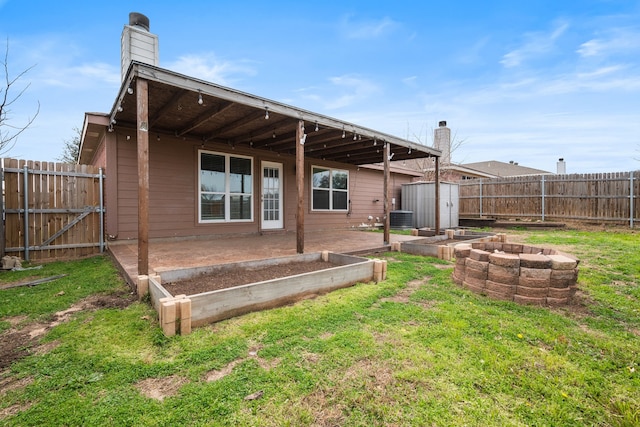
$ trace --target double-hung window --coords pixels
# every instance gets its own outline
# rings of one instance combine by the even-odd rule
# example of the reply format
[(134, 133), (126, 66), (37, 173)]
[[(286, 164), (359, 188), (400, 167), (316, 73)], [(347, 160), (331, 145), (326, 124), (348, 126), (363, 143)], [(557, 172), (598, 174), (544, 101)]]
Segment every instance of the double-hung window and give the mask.
[(344, 211), (348, 211), (348, 201), (349, 175), (347, 170), (332, 169), (318, 166), (312, 166), (312, 210)]
[(199, 151), (199, 222), (220, 222), (253, 221), (253, 163), (252, 158), (205, 151)]

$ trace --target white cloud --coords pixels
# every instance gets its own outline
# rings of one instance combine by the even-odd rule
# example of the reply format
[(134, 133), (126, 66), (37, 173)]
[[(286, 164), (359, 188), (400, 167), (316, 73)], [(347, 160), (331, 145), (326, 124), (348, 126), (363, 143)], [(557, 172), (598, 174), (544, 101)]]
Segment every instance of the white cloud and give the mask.
[(613, 54), (625, 53), (630, 54), (637, 52), (640, 48), (640, 34), (637, 30), (624, 28), (610, 29), (605, 36), (592, 39), (580, 45), (576, 52), (583, 57), (609, 56)]
[(393, 31), (399, 24), (390, 18), (386, 17), (379, 20), (366, 21), (362, 22), (355, 22), (350, 16), (346, 16), (343, 20), (341, 25), (346, 38), (366, 40), (379, 38)]
[(569, 24), (565, 22), (560, 22), (555, 24), (554, 28), (549, 32), (536, 32), (526, 33), (524, 37), (526, 40), (523, 45), (505, 54), (500, 62), (504, 67), (509, 68), (516, 67), (520, 65), (524, 62), (532, 58), (539, 57), (552, 51), (555, 45), (556, 40), (569, 28)]
[(256, 70), (249, 65), (249, 61), (239, 61), (221, 60), (211, 53), (204, 53), (202, 54), (190, 54), (181, 56), (176, 60), (166, 65), (166, 67), (180, 73), (212, 82), (223, 85), (229, 85), (236, 81), (240, 80), (241, 76), (252, 76), (257, 74)]
[(362, 103), (379, 90), (378, 86), (369, 80), (352, 75), (345, 75), (329, 78), (330, 86), (307, 88), (300, 91), (305, 99), (313, 101), (321, 105), (324, 110), (332, 110), (344, 108), (356, 103)]

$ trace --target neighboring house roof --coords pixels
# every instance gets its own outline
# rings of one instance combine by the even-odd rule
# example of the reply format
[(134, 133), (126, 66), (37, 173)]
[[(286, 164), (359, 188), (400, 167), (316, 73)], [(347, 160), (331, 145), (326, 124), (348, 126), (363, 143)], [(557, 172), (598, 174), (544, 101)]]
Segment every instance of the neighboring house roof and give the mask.
[[(305, 125), (303, 144), (306, 157), (357, 165), (381, 162), (384, 157), (384, 144), (388, 142), (391, 156), (394, 160), (406, 160), (428, 157), (441, 157), (439, 150), (371, 129), (201, 80), (155, 66), (133, 61), (128, 70), (107, 121), (110, 130), (112, 126), (129, 128), (135, 132), (137, 125), (136, 95), (133, 95), (137, 78), (148, 81), (148, 123), (143, 123), (150, 133), (169, 134), (188, 139), (227, 144), (232, 148), (239, 145), (285, 154), (296, 154), (296, 131), (302, 119)], [(80, 164), (89, 161), (99, 142), (99, 137), (92, 138), (101, 127), (104, 133), (104, 117), (90, 114), (91, 120), (85, 123), (79, 158)], [(98, 119), (99, 123), (94, 123), (92, 119)]]
[(521, 166), (517, 163), (510, 162), (508, 163), (492, 160), (490, 161), (472, 163), (467, 163), (459, 166), (497, 177), (519, 176), (534, 175), (547, 175), (552, 174), (551, 172), (523, 166)]

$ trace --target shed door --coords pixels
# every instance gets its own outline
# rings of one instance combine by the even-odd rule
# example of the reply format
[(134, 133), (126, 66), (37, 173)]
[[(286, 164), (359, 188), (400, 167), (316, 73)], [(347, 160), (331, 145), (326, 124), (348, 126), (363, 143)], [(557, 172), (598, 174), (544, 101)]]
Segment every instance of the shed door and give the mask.
[(283, 205), (282, 196), (283, 190), (282, 167), (282, 163), (262, 162), (262, 191), (261, 202), (262, 210), (261, 229), (279, 229), (283, 228)]

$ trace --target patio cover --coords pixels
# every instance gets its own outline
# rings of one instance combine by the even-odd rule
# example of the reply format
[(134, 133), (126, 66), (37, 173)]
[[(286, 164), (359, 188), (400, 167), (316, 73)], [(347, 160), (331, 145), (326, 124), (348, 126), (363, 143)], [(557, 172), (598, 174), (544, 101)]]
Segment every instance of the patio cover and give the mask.
[[(302, 253), (304, 245), (304, 218), (303, 205), (304, 157), (357, 165), (384, 163), (384, 199), (385, 213), (390, 211), (388, 184), (390, 160), (405, 160), (429, 157), (434, 158), (437, 173), (441, 151), (381, 132), (197, 79), (154, 66), (133, 61), (130, 65), (108, 118), (109, 131), (115, 126), (134, 129), (137, 133), (139, 187), (138, 230), (139, 273), (148, 274), (148, 156), (149, 134), (170, 134), (190, 140), (228, 144), (231, 148), (242, 145), (283, 154), (296, 155), (296, 180), (298, 184), (298, 207), (297, 220), (298, 252)], [(78, 162), (87, 163), (99, 143), (104, 123), (89, 124), (85, 126)], [(389, 215), (386, 214), (384, 241), (389, 242)], [(436, 227), (439, 223), (438, 194), (436, 194)]]

